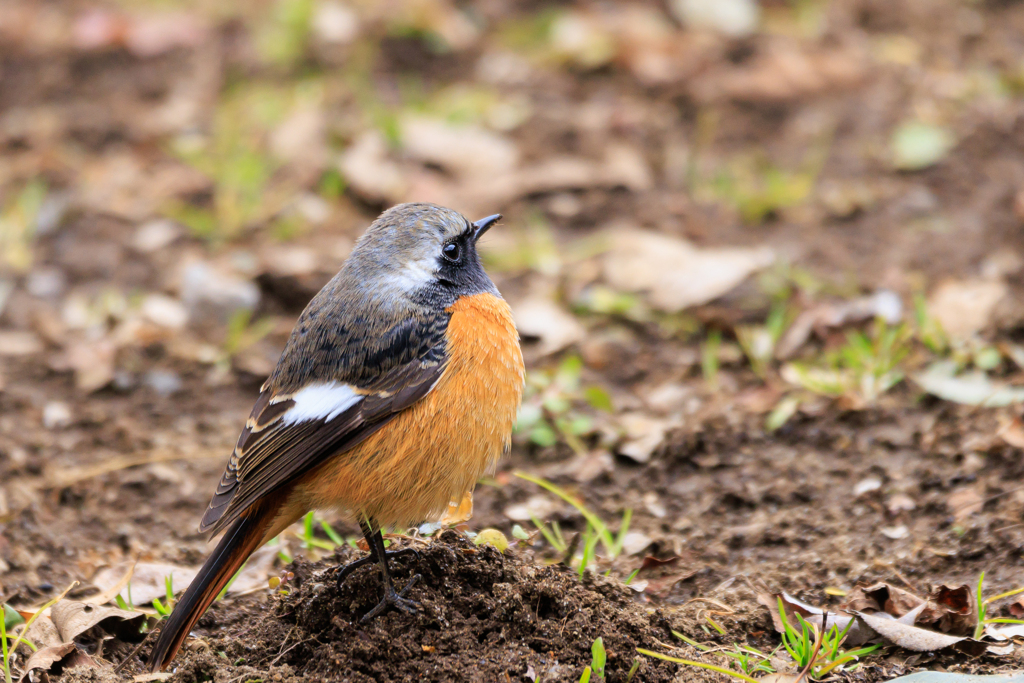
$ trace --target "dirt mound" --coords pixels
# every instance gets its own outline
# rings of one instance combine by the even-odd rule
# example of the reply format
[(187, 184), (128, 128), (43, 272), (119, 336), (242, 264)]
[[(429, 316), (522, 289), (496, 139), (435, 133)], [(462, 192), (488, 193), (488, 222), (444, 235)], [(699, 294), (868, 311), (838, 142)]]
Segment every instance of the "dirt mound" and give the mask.
[[(447, 531), (422, 550), (420, 556), (399, 558), (392, 562), (397, 586), (404, 586), (415, 572), (423, 576), (407, 595), (423, 606), (418, 614), (408, 615), (392, 611), (365, 625), (358, 620), (380, 600), (381, 580), (377, 567), (362, 567), (338, 587), (334, 580), (334, 563), (298, 561), (288, 568), (295, 573), (288, 594), (242, 608), (215, 608), (200, 622), (210, 648), (201, 647), (180, 656), (173, 681), (180, 683), (209, 680), (214, 672), (225, 677), (225, 657), (236, 669), (225, 678), (256, 677), (277, 681), (312, 680), (361, 682), (434, 681), (578, 681), (583, 668), (591, 662), (591, 643), (602, 636), (607, 651), (609, 680), (623, 680), (636, 657), (635, 649), (672, 639), (667, 620), (657, 611), (650, 612), (636, 603), (630, 591), (615, 581), (589, 575), (582, 580), (562, 567), (539, 567), (511, 550), (503, 554), (490, 547), (477, 547), (455, 531)], [(644, 659), (636, 679), (653, 683), (672, 680), (675, 665)], [(337, 560), (346, 562), (358, 557), (354, 550), (339, 551)]]

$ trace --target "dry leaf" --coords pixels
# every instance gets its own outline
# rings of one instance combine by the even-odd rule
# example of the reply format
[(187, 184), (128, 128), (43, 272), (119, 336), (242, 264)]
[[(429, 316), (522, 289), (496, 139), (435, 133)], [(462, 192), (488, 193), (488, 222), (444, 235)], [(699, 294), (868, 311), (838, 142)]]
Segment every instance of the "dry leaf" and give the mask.
[(548, 299), (538, 297), (519, 302), (513, 308), (516, 326), (523, 339), (534, 338), (539, 340), (538, 352), (543, 355), (554, 354), (582, 340), (586, 331), (576, 318)]
[(24, 681), (31, 671), (39, 671), (49, 673), (58, 676), (66, 669), (74, 667), (85, 666), (99, 668), (98, 664), (86, 653), (80, 649), (75, 643), (69, 642), (63, 644), (41, 648), (32, 654), (25, 663), (22, 675), (18, 682)]
[(142, 612), (122, 610), (117, 608), (93, 605), (71, 600), (61, 600), (51, 608), (51, 617), (63, 641), (70, 642), (92, 628), (98, 626), (108, 633), (126, 641), (138, 641), (142, 637), (139, 631), (142, 622), (148, 616)]
[(82, 599), (82, 601), (88, 604), (101, 605), (114, 601), (116, 596), (125, 588), (131, 580), (137, 563), (133, 563), (117, 582), (91, 596)]
[(951, 492), (947, 499), (947, 504), (954, 517), (957, 522), (961, 522), (975, 513), (979, 512), (983, 509), (984, 499), (975, 486), (970, 486)]
[(926, 606), (916, 623), (920, 625), (936, 629), (945, 633), (960, 635), (968, 635), (972, 634), (979, 618), (973, 591), (966, 584), (954, 588), (942, 585), (936, 588), (930, 595)]
[(1007, 421), (998, 428), (997, 435), (1006, 443), (1015, 448), (1024, 449), (1024, 424), (1018, 416), (1012, 419)]
[(868, 627), (876, 632), (886, 640), (902, 648), (919, 652), (935, 652), (949, 648), (953, 649), (973, 657), (977, 657), (984, 653), (987, 647), (985, 643), (968, 638), (941, 633), (903, 623), (887, 615), (854, 612)]
[(966, 339), (978, 333), (987, 326), (998, 303), (1008, 292), (1007, 285), (1001, 281), (987, 280), (946, 280), (937, 287), (928, 300), (928, 311), (937, 321), (948, 335), (955, 339)]
[(757, 271), (771, 264), (775, 257), (769, 248), (735, 248), (699, 249), (680, 239), (666, 235), (630, 228), (613, 230), (608, 236), (611, 248), (603, 257), (604, 275), (609, 285), (621, 291), (645, 292), (654, 306), (669, 312), (679, 312), (689, 307), (707, 303), (729, 292)]
[[(137, 563), (131, 576), (130, 583), (124, 582), (118, 592), (126, 602), (130, 597), (134, 605), (150, 605), (154, 598), (164, 599), (166, 595), (166, 577), (171, 576), (173, 592), (177, 593), (186, 588), (198, 573), (197, 569), (167, 564), (153, 563)], [(126, 564), (103, 568), (94, 575), (92, 583), (106, 592), (124, 579)], [(86, 602), (97, 604), (92, 600), (87, 598)]]
[(884, 612), (894, 617), (901, 617), (923, 604), (925, 600), (904, 589), (881, 582), (867, 586), (857, 585), (847, 594), (846, 599), (839, 607), (843, 610), (851, 612)]

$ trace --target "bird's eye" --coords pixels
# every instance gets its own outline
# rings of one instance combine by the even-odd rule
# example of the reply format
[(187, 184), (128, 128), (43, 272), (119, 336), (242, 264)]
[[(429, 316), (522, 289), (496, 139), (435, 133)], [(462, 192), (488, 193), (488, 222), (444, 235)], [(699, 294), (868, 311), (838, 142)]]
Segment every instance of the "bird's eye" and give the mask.
[(461, 249), (458, 243), (453, 242), (445, 245), (442, 250), (443, 257), (452, 262), (457, 262), (461, 255)]

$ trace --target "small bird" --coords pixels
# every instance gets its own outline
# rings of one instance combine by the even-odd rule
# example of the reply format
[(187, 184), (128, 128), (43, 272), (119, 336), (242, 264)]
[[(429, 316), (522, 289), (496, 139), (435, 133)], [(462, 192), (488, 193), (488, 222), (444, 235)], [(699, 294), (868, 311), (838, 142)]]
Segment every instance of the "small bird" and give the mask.
[(476, 249), (477, 240), (502, 217), (496, 214), (472, 223), (456, 211), (430, 204), (416, 203), (391, 207), (369, 226), (336, 276), (313, 298), (298, 319), (275, 370), (263, 385), (198, 530), (225, 533), (164, 624), (147, 664), (154, 672), (166, 668), (192, 628), (252, 552), (313, 509), (340, 509), (358, 520), (371, 554), (340, 569), (338, 581), (366, 563), (379, 563), (383, 582), (383, 600), (363, 618), (369, 620), (391, 607), (414, 613), (419, 605), (404, 596), (419, 576), (397, 592), (388, 569), (388, 557), (404, 551), (386, 551), (381, 530), (392, 526), (405, 527), (438, 516), (464, 496), (507, 450), (524, 386), (524, 363), (511, 310), (483, 268)]

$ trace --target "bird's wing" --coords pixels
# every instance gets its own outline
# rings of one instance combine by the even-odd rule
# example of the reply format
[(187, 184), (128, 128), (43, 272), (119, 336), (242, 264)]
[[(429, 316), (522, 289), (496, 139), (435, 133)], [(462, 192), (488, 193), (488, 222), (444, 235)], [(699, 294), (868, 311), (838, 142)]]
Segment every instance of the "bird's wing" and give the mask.
[(327, 458), (353, 448), (399, 413), (429, 393), (440, 378), (446, 366), (445, 344), (442, 340), (421, 356), (391, 368), (364, 386), (336, 381), (311, 383), (296, 391), (275, 394), (268, 388), (261, 393), (241, 434), (224, 473), (200, 525), (200, 531), (220, 531), (260, 498), (307, 471)]

